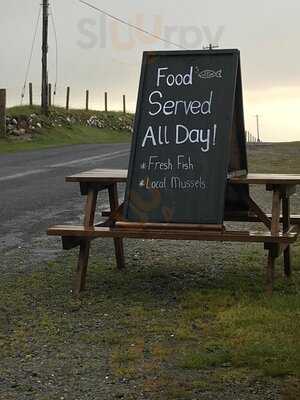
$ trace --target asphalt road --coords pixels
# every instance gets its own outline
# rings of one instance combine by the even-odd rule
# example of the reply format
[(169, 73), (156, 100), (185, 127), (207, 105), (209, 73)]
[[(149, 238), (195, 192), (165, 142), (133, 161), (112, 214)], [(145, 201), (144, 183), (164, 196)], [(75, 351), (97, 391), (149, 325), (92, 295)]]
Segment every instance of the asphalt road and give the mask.
[(94, 145), (80, 145), (11, 154), (0, 156), (0, 185), (1, 189), (0, 200), (0, 250), (5, 250), (27, 246), (31, 246), (33, 242), (45, 237), (45, 232), (48, 226), (56, 223), (79, 222), (82, 216), (84, 198), (80, 197), (79, 185), (75, 183), (65, 183), (65, 176), (95, 168), (127, 168), (129, 157), (129, 144), (108, 144)]

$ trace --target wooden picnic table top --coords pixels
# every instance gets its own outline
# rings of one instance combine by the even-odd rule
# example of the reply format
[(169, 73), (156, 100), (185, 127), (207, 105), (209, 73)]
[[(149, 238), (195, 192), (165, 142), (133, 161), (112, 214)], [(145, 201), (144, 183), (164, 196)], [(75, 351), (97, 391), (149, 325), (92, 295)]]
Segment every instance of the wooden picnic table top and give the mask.
[(258, 173), (250, 173), (243, 176), (230, 178), (230, 182), (234, 184), (264, 184), (285, 185), (296, 185), (300, 184), (300, 174), (278, 174)]
[[(66, 182), (83, 182), (106, 183), (110, 183), (127, 182), (127, 169), (94, 169), (80, 173), (70, 176), (66, 177)], [(250, 173), (243, 176), (229, 178), (230, 183), (235, 184), (268, 184), (273, 185), (296, 185), (300, 184), (300, 174), (278, 174), (256, 173)]]
[(66, 177), (66, 182), (85, 182), (106, 183), (110, 182), (112, 183), (123, 182), (127, 182), (127, 169), (95, 169), (87, 171), (81, 173)]

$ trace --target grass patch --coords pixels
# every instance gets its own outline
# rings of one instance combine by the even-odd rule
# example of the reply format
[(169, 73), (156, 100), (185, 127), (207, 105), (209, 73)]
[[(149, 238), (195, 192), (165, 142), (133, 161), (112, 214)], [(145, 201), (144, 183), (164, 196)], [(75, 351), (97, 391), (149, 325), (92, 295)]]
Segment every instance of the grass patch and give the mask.
[[(271, 379), (276, 381), (289, 396), (287, 382), (293, 378), (295, 383), (300, 377), (300, 318), (300, 282), (299, 271), (295, 271), (294, 282), (287, 290), (280, 276), (272, 300), (265, 297), (261, 282), (262, 278), (256, 258), (252, 256), (256, 284), (249, 283), (248, 250), (244, 250), (239, 259), (245, 261), (245, 265), (239, 264), (238, 279), (234, 260), (225, 260), (226, 274), (213, 282), (197, 275), (199, 266), (197, 262), (186, 264), (174, 261), (171, 256), (159, 265), (152, 265), (150, 259), (141, 269), (131, 264), (125, 274), (116, 272), (113, 266), (103, 261), (92, 262), (89, 270), (88, 291), (78, 300), (74, 300), (70, 294), (71, 276), (76, 258), (68, 255), (57, 261), (49, 263), (46, 269), (17, 277), (12, 277), (0, 282), (2, 322), (0, 341), (0, 349), (3, 362), (0, 368), (0, 374), (6, 378), (11, 360), (16, 358), (25, 366), (43, 371), (49, 370), (71, 384), (73, 373), (85, 377), (89, 374), (111, 380), (118, 388), (118, 382), (134, 382), (136, 393), (148, 393), (150, 399), (159, 399), (162, 392), (165, 399), (191, 398), (202, 391), (223, 391), (225, 386), (235, 384), (249, 386), (249, 379), (266, 381)], [(39, 393), (39, 389), (28, 383), (25, 392)], [(70, 370), (64, 372), (60, 360), (68, 363)], [(83, 391), (87, 383), (79, 377)], [(55, 389), (49, 393), (49, 398), (55, 398)], [(188, 274), (194, 273), (193, 279), (187, 279)], [(165, 287), (166, 276), (169, 283)]]
[(217, 346), (212, 346), (201, 350), (201, 352), (192, 352), (184, 356), (179, 367), (187, 369), (195, 369), (197, 370), (213, 368), (231, 365), (231, 355), (229, 351), (224, 348)]
[(283, 143), (265, 144), (250, 146), (248, 150), (248, 154), (250, 169), (251, 172), (263, 173), (292, 173), (299, 174), (300, 168), (300, 142), (291, 142), (289, 143)]
[(19, 141), (17, 142), (13, 139), (0, 139), (0, 153), (7, 153), (28, 150), (34, 150), (67, 145), (88, 144), (123, 143), (130, 143), (131, 139), (131, 134), (107, 129), (98, 129), (77, 124), (69, 127), (54, 127), (48, 130), (44, 129), (38, 134), (34, 135), (31, 141)]

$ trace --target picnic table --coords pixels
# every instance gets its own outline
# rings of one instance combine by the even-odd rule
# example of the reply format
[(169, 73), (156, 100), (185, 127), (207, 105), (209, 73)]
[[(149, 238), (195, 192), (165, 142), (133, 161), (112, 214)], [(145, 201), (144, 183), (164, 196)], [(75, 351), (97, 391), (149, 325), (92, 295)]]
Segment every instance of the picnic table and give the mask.
[[(66, 177), (66, 182), (77, 182), (80, 186), (81, 195), (86, 196), (83, 225), (59, 225), (49, 228), (47, 232), (51, 235), (61, 236), (64, 249), (68, 250), (80, 246), (79, 254), (73, 289), (74, 294), (78, 295), (85, 287), (90, 245), (92, 240), (99, 237), (113, 237), (118, 270), (125, 268), (123, 238), (214, 241), (227, 242), (243, 242), (264, 243), (265, 248), (268, 252), (268, 260), (266, 264), (266, 287), (267, 293), (271, 294), (273, 289), (275, 261), (283, 252), (284, 258), (284, 273), (286, 277), (291, 277), (291, 245), (297, 240), (300, 230), (300, 215), (291, 215), (290, 206), (290, 198), (296, 191), (296, 186), (300, 184), (300, 175), (266, 174), (249, 174), (239, 177), (228, 178), (229, 183), (235, 185), (264, 185), (267, 191), (272, 191), (271, 214), (266, 213), (250, 196), (248, 200), (250, 211), (225, 213), (225, 221), (252, 222), (264, 224), (264, 230), (247, 230), (243, 229), (229, 230), (224, 227), (220, 229), (212, 225), (163, 223), (129, 222), (123, 220), (123, 204), (119, 203), (117, 184), (127, 182), (127, 170), (107, 169), (95, 169)], [(102, 216), (106, 217), (105, 222), (95, 223), (95, 214), (99, 191), (108, 190), (110, 209), (102, 211)]]

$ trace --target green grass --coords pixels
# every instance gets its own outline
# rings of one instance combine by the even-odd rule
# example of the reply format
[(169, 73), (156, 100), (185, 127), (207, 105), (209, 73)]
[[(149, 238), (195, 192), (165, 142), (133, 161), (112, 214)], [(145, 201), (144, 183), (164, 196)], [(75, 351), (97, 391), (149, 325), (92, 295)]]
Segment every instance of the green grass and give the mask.
[[(32, 139), (28, 140), (28, 136), (24, 140), (12, 136), (5, 138), (0, 138), (0, 154), (21, 151), (40, 149), (52, 147), (57, 147), (66, 145), (85, 144), (91, 144), (96, 143), (100, 144), (107, 143), (130, 143), (131, 139), (131, 133), (118, 129), (109, 129), (111, 128), (100, 129), (86, 126), (78, 123), (67, 125), (53, 127), (50, 120), (46, 117), (39, 114), (40, 110), (38, 107), (19, 106), (8, 109), (7, 114), (12, 117), (18, 117), (23, 116), (27, 117), (34, 113), (37, 113), (39, 119), (44, 122), (44, 126), (32, 135)], [(90, 116), (95, 115), (110, 121), (112, 125), (118, 126), (118, 118), (123, 115), (118, 112), (114, 112), (106, 113), (95, 111), (71, 110), (68, 112), (62, 108), (53, 108), (51, 111), (52, 117), (62, 115), (64, 116), (71, 115), (81, 119), (88, 119)], [(128, 119), (133, 118), (128, 115)]]
[(250, 147), (249, 156), (249, 163), (251, 168), (251, 172), (258, 172), (273, 173), (276, 171), (279, 173), (293, 173), (300, 174), (300, 142), (291, 142), (289, 143), (277, 143), (270, 145), (258, 145)]
[(22, 141), (18, 142), (14, 140), (6, 139), (0, 139), (0, 153), (6, 153), (29, 150), (44, 149), (42, 148), (57, 147), (66, 145), (85, 144), (91, 144), (96, 143), (100, 144), (109, 143), (130, 143), (131, 139), (131, 134), (124, 132), (119, 132), (114, 130), (104, 129), (98, 129), (77, 124), (69, 127), (57, 127), (49, 129), (50, 130), (43, 129), (41, 133), (35, 135), (31, 141)]
[[(14, 360), (42, 374), (49, 370), (62, 377), (66, 385), (71, 382), (71, 375), (77, 373), (84, 377), (90, 371), (97, 376), (104, 369), (113, 381), (125, 380), (134, 381), (138, 389), (156, 398), (162, 390), (166, 399), (181, 399), (198, 391), (222, 389), (224, 385), (239, 383), (247, 386), (251, 380), (269, 383), (274, 381), (282, 387), (288, 399), (291, 391), (300, 395), (297, 384), (300, 379), (300, 271), (297, 262), (292, 282), (287, 285), (278, 268), (274, 295), (272, 300), (264, 295), (262, 263), (262, 250), (255, 253), (245, 248), (240, 255), (224, 260), (225, 275), (209, 280), (206, 276), (198, 275), (198, 260), (185, 263), (170, 256), (155, 264), (146, 254), (142, 269), (128, 260), (129, 267), (126, 273), (117, 273), (113, 264), (94, 255), (89, 269), (88, 289), (79, 300), (73, 299), (70, 293), (72, 271), (76, 263), (75, 255), (67, 255), (39, 271), (1, 279), (0, 286), (2, 325), (0, 331), (0, 351), (3, 362), (0, 368), (0, 375), (7, 376), (7, 366)], [(294, 249), (295, 260), (300, 260), (300, 245)], [(68, 363), (68, 370), (61, 370), (60, 359)], [(48, 399), (55, 398), (56, 393), (53, 388)], [(33, 383), (30, 390), (36, 392)], [(291, 390), (289, 382), (294, 383)]]

